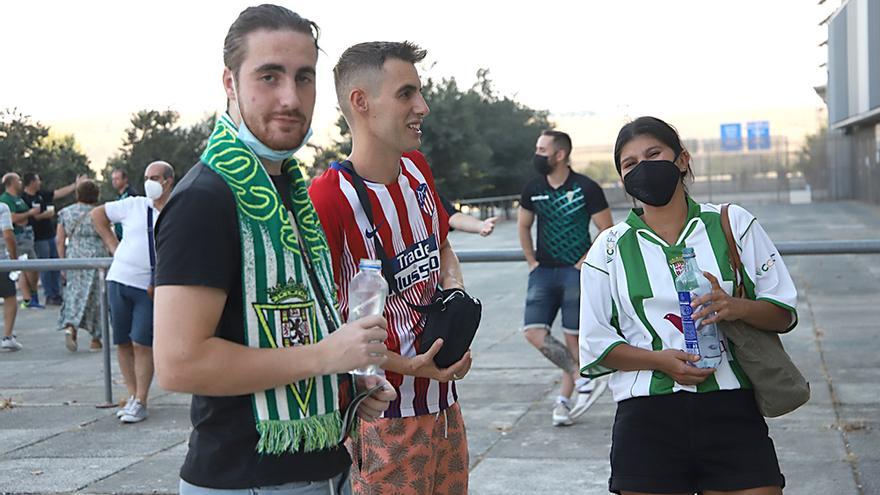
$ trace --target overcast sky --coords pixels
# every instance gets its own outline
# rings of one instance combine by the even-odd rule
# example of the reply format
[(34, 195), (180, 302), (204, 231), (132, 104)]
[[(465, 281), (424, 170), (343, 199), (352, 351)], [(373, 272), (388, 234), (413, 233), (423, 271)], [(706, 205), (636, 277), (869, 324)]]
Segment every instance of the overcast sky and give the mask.
[[(594, 115), (615, 117), (737, 111), (745, 108), (818, 107), (821, 103), (811, 87), (819, 82), (818, 14), (815, 3), (800, 0), (562, 1), (532, 3), (448, 0), (443, 2), (315, 0), (282, 4), (317, 22), (321, 28), (318, 95), (314, 124), (318, 141), (326, 136), (337, 116), (331, 69), (343, 49), (357, 42), (373, 40), (413, 40), (429, 50), (427, 77), (456, 77), (463, 88), (472, 85), (478, 68), (488, 68), (498, 91), (534, 108), (547, 109), (559, 116)], [(97, 167), (120, 143), (129, 113), (146, 108), (179, 110), (187, 121), (223, 108), (225, 101), (221, 86), (223, 37), (238, 13), (253, 2), (229, 1), (64, 1), (18, 0), (0, 2), (2, 61), (0, 72), (0, 108), (14, 107), (59, 130), (74, 133)]]

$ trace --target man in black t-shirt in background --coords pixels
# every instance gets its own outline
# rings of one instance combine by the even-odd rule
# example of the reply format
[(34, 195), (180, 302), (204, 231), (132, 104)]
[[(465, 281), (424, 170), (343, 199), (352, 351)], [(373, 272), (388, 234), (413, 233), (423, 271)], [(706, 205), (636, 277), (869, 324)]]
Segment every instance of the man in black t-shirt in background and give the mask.
[[(41, 178), (35, 171), (23, 174), (23, 191), (20, 198), (31, 208), (39, 207), (41, 212), (29, 219), (29, 225), (33, 228), (36, 254), (41, 259), (51, 259), (58, 258), (55, 235), (55, 210), (54, 201), (74, 193), (77, 184), (87, 176), (79, 175), (75, 182), (54, 190), (43, 190)], [(43, 286), (46, 297), (46, 304), (59, 306), (62, 302), (60, 271), (44, 271), (39, 274), (39, 281)], [(31, 282), (33, 298), (36, 298), (37, 289), (35, 275), (31, 275), (33, 282)], [(24, 272), (30, 274), (34, 272)]]
[[(292, 494), (350, 494), (349, 472), (351, 460), (343, 445), (314, 451), (303, 445), (293, 445), (282, 454), (257, 453), (259, 434), (255, 423), (255, 394), (290, 386), (312, 377), (342, 373), (371, 364), (383, 362), (386, 320), (376, 315), (345, 324), (314, 344), (272, 348), (256, 348), (246, 343), (243, 296), (253, 289), (242, 284), (244, 269), (273, 265), (243, 258), (236, 199), (223, 177), (200, 161), (183, 177), (160, 217), (156, 230), (158, 264), (156, 273), (154, 357), (159, 384), (166, 389), (193, 394), (191, 410), (193, 429), (181, 475), (180, 494), (208, 494), (216, 490), (240, 490), (266, 487)], [(225, 41), (223, 83), (227, 98), (228, 119), (236, 125), (238, 134), (231, 139), (242, 143), (258, 156), (288, 211), (293, 210), (290, 179), (282, 172), (282, 166), (304, 143), (310, 127), (315, 98), (315, 68), (318, 53), (316, 25), (285, 8), (271, 5), (247, 8), (231, 26)], [(359, 378), (358, 388), (384, 384), (384, 388), (365, 400), (356, 412), (363, 417), (378, 417), (396, 397), (393, 388), (381, 376)], [(288, 272), (292, 287), (311, 287), (307, 274)], [(257, 308), (246, 308), (249, 319)], [(266, 258), (275, 252), (254, 254)], [(272, 398), (285, 403), (280, 393)]]
[[(523, 329), (527, 340), (546, 357), (563, 371), (560, 393), (553, 408), (552, 420), (553, 426), (566, 426), (586, 411), (606, 388), (607, 380), (590, 381), (579, 377), (578, 349), (580, 287), (579, 270), (591, 244), (590, 219), (600, 232), (612, 226), (612, 217), (602, 189), (594, 180), (570, 170), (571, 140), (567, 134), (559, 131), (547, 130), (538, 138), (533, 163), (539, 176), (527, 183), (521, 197), (518, 218), (519, 239), (530, 269)], [(561, 312), (565, 344), (554, 338), (550, 331), (558, 311)], [(533, 247), (531, 228), (536, 216), (538, 221), (537, 230), (537, 251)], [(572, 407), (568, 401), (576, 385), (578, 393), (577, 403)]]

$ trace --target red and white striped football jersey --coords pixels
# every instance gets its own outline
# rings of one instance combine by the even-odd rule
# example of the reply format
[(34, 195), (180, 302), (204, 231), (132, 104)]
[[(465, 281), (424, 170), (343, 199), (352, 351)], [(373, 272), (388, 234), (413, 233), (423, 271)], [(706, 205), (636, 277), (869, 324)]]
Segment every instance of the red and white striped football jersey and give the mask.
[[(395, 183), (386, 185), (365, 181), (376, 225), (371, 225), (361, 206), (348, 171), (338, 163), (333, 163), (328, 170), (312, 183), (309, 193), (325, 232), (331, 250), (342, 319), (348, 319), (348, 286), (358, 270), (359, 260), (363, 258), (378, 259), (372, 237), (378, 235), (391, 263), (396, 281), (406, 300), (413, 304), (428, 304), (440, 280), (440, 248), (448, 234), (448, 217), (439, 200), (430, 169), (423, 155), (413, 150), (400, 158), (400, 173)], [(457, 400), (455, 385), (386, 371), (385, 376), (398, 392), (398, 399), (391, 404), (383, 417), (407, 417), (435, 413), (445, 409)], [(384, 315), (388, 322), (388, 336), (385, 343), (388, 349), (405, 357), (417, 356), (416, 340), (423, 330), (422, 315), (409, 307), (398, 295), (391, 293), (386, 301)]]

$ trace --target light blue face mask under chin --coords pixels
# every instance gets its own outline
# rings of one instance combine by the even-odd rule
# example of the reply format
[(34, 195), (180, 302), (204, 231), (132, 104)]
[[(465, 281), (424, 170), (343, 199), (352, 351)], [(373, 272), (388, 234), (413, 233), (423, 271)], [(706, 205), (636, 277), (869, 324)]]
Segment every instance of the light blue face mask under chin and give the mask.
[(290, 158), (307, 143), (313, 133), (311, 126), (298, 147), (288, 150), (276, 150), (269, 147), (259, 140), (250, 130), (245, 123), (243, 117), (238, 126), (238, 130), (237, 137), (255, 153), (259, 157), (266, 160), (282, 162)]
[(238, 126), (237, 138), (252, 150), (259, 158), (271, 161), (282, 162), (289, 159), (308, 142), (313, 133), (311, 126), (297, 148), (286, 150), (275, 150), (266, 145), (255, 136), (246, 125), (243, 114), (238, 103), (239, 99), (235, 79), (234, 77), (232, 80), (232, 86), (235, 97), (235, 103), (238, 108), (240, 117), (240, 122)]

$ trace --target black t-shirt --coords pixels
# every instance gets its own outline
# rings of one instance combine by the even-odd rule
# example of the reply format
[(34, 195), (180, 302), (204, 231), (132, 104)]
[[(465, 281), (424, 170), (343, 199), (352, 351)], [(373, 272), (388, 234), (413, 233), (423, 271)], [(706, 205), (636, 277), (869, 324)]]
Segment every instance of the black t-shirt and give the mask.
[[(55, 237), (55, 224), (53, 218), (38, 220), (31, 217), (27, 223), (33, 228), (35, 241), (45, 240), (49, 240)], [(50, 190), (39, 190), (33, 196), (23, 191), (20, 198), (27, 204), (29, 208), (39, 205), (41, 213), (46, 211), (48, 205), (53, 204), (54, 198), (54, 191)]]
[[(441, 204), (444, 209), (449, 217), (459, 212), (455, 205), (443, 196), (438, 194), (440, 199)], [(449, 230), (453, 231), (455, 230), (450, 224)]]
[[(241, 270), (241, 249), (235, 201), (232, 192), (221, 177), (202, 163), (197, 163), (182, 179), (164, 208), (156, 227), (157, 257), (156, 285), (193, 285), (220, 288), (227, 292), (227, 298), (215, 336), (244, 345)], [(256, 429), (251, 396), (217, 397), (193, 395), (191, 407), (191, 420), (194, 428), (189, 441), (189, 448), (180, 476), (189, 483), (203, 487), (233, 489), (276, 485), (296, 481), (315, 481), (328, 479), (350, 468), (351, 460), (345, 448), (337, 448), (320, 452), (273, 455), (261, 455), (255, 451), (259, 436)], [(271, 177), (287, 207), (291, 208), (288, 182), (281, 177)]]
[(452, 203), (442, 195), (439, 195), (441, 204), (446, 212), (450, 217), (456, 213), (459, 213), (459, 211), (453, 203)]
[(537, 177), (528, 182), (523, 191), (520, 202), (522, 207), (534, 213), (537, 217), (537, 240), (536, 259), (543, 266), (571, 266), (578, 262), (589, 249), (591, 243), (590, 231), (589, 229), (592, 215), (609, 207), (600, 185), (586, 176), (571, 171), (565, 182), (558, 188), (553, 188), (548, 182), (546, 176)]

